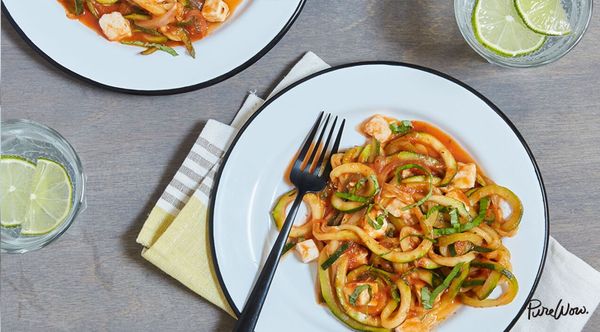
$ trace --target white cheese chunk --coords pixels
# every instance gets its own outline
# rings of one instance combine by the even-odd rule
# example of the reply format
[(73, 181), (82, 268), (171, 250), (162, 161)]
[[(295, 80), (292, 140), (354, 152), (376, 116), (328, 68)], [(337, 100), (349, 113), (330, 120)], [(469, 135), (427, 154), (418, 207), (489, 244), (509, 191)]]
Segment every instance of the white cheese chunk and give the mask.
[(130, 24), (128, 20), (124, 18), (120, 12), (115, 12), (108, 14), (104, 14), (99, 20), (99, 24), (103, 32), (108, 39), (112, 41), (117, 41), (132, 35), (132, 32)]
[(305, 263), (307, 263), (319, 257), (319, 251), (315, 243), (312, 239), (310, 239), (297, 243), (295, 246), (296, 251), (300, 260)]

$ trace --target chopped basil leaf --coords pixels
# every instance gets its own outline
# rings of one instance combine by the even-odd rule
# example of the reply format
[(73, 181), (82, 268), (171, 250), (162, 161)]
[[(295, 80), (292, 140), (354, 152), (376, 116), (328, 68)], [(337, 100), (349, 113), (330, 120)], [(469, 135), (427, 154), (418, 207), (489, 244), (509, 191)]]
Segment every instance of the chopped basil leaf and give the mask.
[(332, 218), (328, 220), (327, 225), (330, 226), (339, 226), (343, 218), (343, 213), (337, 212)]
[(336, 192), (335, 195), (340, 198), (350, 201), (358, 202), (362, 203), (366, 203), (370, 200), (369, 199), (364, 197), (353, 194), (352, 193)]
[(326, 260), (321, 264), (321, 268), (324, 270), (328, 269), (349, 247), (350, 246), (350, 242), (345, 242)]
[(453, 243), (448, 246), (448, 250), (451, 256), (453, 257), (457, 256), (456, 247), (455, 249), (455, 244)]
[(84, 9), (83, 4), (83, 0), (74, 0), (74, 11), (76, 15), (79, 15), (83, 14)]
[(175, 50), (170, 47), (163, 44), (137, 41), (121, 41), (122, 44), (128, 45), (139, 46), (147, 48), (153, 47), (164, 52), (168, 53), (173, 56), (177, 56), (178, 54)]
[(458, 224), (459, 226), (458, 217), (458, 213), (457, 209), (452, 209), (449, 214), (450, 215), (450, 219), (451, 225), (453, 225), (455, 228)]
[(478, 252), (487, 253), (494, 251), (493, 249), (488, 248), (476, 245), (473, 244), (471, 250), (474, 251)]
[(469, 222), (464, 224), (458, 223), (458, 214), (456, 209), (450, 210), (451, 223), (453, 227), (447, 228), (434, 229), (434, 234), (438, 236), (441, 235), (447, 235), (451, 234), (464, 232), (476, 227), (479, 226), (485, 217), (485, 215), (489, 206), (489, 199), (487, 197), (480, 199), (480, 204), (478, 216), (477, 216)]
[(353, 189), (352, 192), (353, 193), (359, 190), (366, 184), (367, 180), (367, 178), (361, 178), (356, 184)]
[(407, 133), (413, 128), (412, 123), (413, 122), (406, 120), (404, 120), (400, 122), (391, 122), (389, 126), (392, 133), (402, 135)]
[(423, 287), (421, 290), (421, 301), (425, 310), (427, 310), (432, 309), (432, 303), (431, 294), (432, 296), (430, 289), (427, 287)]
[(460, 263), (455, 265), (451, 271), (446, 277), (440, 285), (436, 287), (430, 295), (427, 302), (422, 299), (423, 305), (425, 309), (430, 309), (433, 307), (433, 303), (439, 294), (441, 294), (444, 290), (448, 288), (451, 282), (459, 273), (461, 268), (464, 263)]
[(284, 247), (281, 256), (283, 256), (284, 255), (293, 248), (295, 247), (296, 243), (292, 242), (288, 242)]
[(484, 284), (485, 283), (485, 279), (474, 279), (470, 280), (466, 280), (462, 283), (461, 287), (480, 286)]
[(353, 292), (349, 297), (349, 301), (351, 305), (355, 305), (359, 295), (364, 291), (368, 291), (370, 294), (371, 290), (371, 286), (366, 284), (364, 284), (356, 287)]
[(398, 289), (396, 286), (392, 289), (391, 293), (392, 299), (397, 302), (400, 302), (401, 300)]
[(383, 226), (385, 219), (385, 215), (383, 214), (381, 214), (377, 216), (375, 222), (376, 220), (376, 224), (380, 227), (376, 228), (379, 229)]

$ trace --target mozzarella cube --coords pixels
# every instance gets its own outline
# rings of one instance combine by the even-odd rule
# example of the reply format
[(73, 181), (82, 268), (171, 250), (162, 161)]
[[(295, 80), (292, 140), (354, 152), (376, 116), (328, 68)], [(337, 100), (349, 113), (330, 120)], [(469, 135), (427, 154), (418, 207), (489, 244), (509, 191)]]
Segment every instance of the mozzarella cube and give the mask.
[(463, 164), (465, 163), (458, 162), (458, 170), (455, 176), (451, 182), (451, 186), (455, 188), (462, 189), (469, 189), (474, 187), (476, 179), (477, 171), (476, 165), (473, 163)]
[(305, 263), (307, 263), (319, 257), (319, 251), (315, 243), (312, 239), (310, 239), (297, 243), (295, 246), (296, 251), (300, 260)]
[(363, 129), (366, 134), (376, 139), (381, 142), (385, 142), (392, 136), (392, 132), (387, 121), (380, 115), (377, 115), (372, 117), (369, 121), (365, 123)]
[(117, 41), (132, 35), (132, 32), (130, 24), (128, 20), (124, 18), (120, 12), (115, 12), (108, 14), (104, 14), (99, 20), (99, 24), (103, 32), (108, 39), (112, 41)]

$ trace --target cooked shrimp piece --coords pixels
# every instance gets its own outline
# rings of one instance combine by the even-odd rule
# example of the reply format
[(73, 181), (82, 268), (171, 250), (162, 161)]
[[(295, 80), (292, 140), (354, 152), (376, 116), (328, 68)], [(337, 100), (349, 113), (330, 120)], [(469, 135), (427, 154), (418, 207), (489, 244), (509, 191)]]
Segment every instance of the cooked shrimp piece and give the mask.
[(381, 142), (385, 142), (392, 136), (392, 132), (390, 128), (389, 129), (389, 124), (381, 115), (377, 115), (372, 117), (369, 121), (364, 124), (363, 129), (366, 134), (376, 139)]
[(229, 15), (230, 11), (228, 6), (226, 2), (222, 0), (206, 0), (202, 8), (202, 14), (207, 21), (212, 22), (223, 22)]
[(472, 163), (465, 164), (465, 163), (458, 162), (458, 170), (456, 174), (451, 183), (452, 188), (469, 189), (474, 187), (476, 179), (477, 172), (476, 165)]

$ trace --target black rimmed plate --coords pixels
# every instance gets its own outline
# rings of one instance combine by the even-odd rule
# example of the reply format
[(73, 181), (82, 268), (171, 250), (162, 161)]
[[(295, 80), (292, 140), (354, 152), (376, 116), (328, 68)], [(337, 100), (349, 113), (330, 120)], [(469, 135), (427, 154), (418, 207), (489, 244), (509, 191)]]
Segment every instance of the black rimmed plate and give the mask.
[(57, 0), (39, 1), (32, 5), (31, 1), (15, 0), (2, 0), (2, 8), (9, 20), (25, 40), (46, 59), (63, 70), (90, 83), (114, 90), (139, 94), (168, 94), (184, 92), (206, 87), (232, 77), (248, 67), (268, 52), (283, 36), (291, 26), (303, 7), (305, 0), (244, 0), (229, 19), (215, 31), (205, 38), (194, 43), (196, 51), (196, 60), (187, 55), (183, 47), (177, 47), (179, 56), (175, 57), (162, 52), (157, 52), (149, 56), (142, 56), (138, 54), (142, 49), (108, 41), (78, 21), (67, 18), (63, 7)]
[[(363, 143), (364, 139), (356, 129), (360, 122), (377, 112), (399, 119), (415, 119), (430, 122), (451, 135), (467, 150), (494, 181), (513, 190), (522, 200), (524, 212), (520, 229), (515, 237), (505, 239), (504, 243), (511, 253), (513, 270), (519, 281), (520, 289), (513, 302), (505, 306), (481, 309), (462, 307), (449, 319), (440, 325), (439, 331), (474, 331), (485, 325), (487, 331), (502, 331), (514, 325), (532, 295), (541, 274), (546, 254), (549, 227), (545, 192), (540, 174), (530, 150), (516, 128), (499, 109), (479, 93), (454, 78), (427, 68), (394, 62), (372, 62), (346, 65), (325, 70), (310, 76), (289, 87), (267, 102), (251, 119), (237, 135), (217, 176), (210, 209), (210, 230), (214, 262), (221, 285), (232, 307), (238, 312), (243, 306), (260, 266), (270, 250), (276, 231), (269, 215), (274, 200), (290, 186), (284, 182), (284, 173), (298, 146), (319, 112), (323, 110), (344, 117), (347, 123), (341, 147), (349, 147)], [(325, 307), (317, 304), (315, 286), (316, 264), (303, 264), (290, 255), (280, 265), (255, 331), (337, 331), (346, 329)]]

